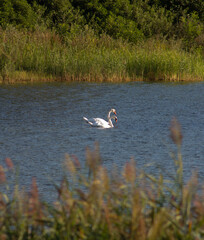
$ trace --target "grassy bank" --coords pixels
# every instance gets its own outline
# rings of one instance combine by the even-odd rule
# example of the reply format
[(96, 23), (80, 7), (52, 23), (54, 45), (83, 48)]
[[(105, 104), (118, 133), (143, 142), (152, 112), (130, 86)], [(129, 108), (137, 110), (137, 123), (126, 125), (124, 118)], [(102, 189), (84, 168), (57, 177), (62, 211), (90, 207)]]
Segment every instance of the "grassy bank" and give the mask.
[[(106, 168), (102, 165), (97, 143), (93, 152), (87, 147), (86, 156), (86, 164), (89, 174), (81, 174), (81, 165), (76, 157), (66, 156), (65, 165), (68, 171), (68, 177), (63, 179), (60, 186), (56, 186), (58, 197), (57, 201), (51, 205), (44, 203), (40, 200), (36, 179), (33, 179), (30, 191), (27, 193), (23, 192), (19, 186), (15, 187), (13, 196), (10, 199), (3, 190), (0, 194), (0, 238), (5, 240), (10, 239), (19, 239), (23, 240), (27, 239), (54, 240), (58, 239), (63, 240), (75, 239), (120, 240), (129, 240), (133, 239), (142, 240), (159, 240), (163, 239), (170, 240), (196, 240), (203, 239), (204, 235), (204, 215), (203, 194), (197, 191), (197, 179), (195, 174), (187, 184), (184, 183), (183, 178), (182, 156), (180, 150), (182, 142), (182, 137), (179, 123), (173, 118), (171, 128), (171, 137), (177, 148), (177, 152), (172, 155), (175, 166), (175, 172), (171, 172), (171, 181), (166, 179), (164, 175), (157, 177), (148, 174), (136, 168), (135, 163), (133, 159), (126, 163), (120, 172), (116, 168), (111, 172), (107, 172)], [(5, 167), (0, 166), (0, 180), (1, 186), (6, 183), (6, 176), (10, 171), (14, 171), (13, 164), (11, 160), (7, 157)]]
[(149, 80), (154, 81), (204, 81), (204, 60), (201, 49), (194, 52), (185, 52), (181, 47), (178, 41), (147, 40), (137, 44), (132, 44), (119, 40), (114, 40), (106, 35), (102, 35), (97, 38), (92, 31), (87, 29), (76, 34), (71, 33), (66, 39), (62, 39), (55, 33), (48, 30), (44, 31), (39, 29), (32, 32), (25, 30), (20, 31), (12, 27), (10, 27), (5, 30), (0, 29), (0, 82), (8, 83), (43, 81), (108, 81), (112, 82), (119, 81)]

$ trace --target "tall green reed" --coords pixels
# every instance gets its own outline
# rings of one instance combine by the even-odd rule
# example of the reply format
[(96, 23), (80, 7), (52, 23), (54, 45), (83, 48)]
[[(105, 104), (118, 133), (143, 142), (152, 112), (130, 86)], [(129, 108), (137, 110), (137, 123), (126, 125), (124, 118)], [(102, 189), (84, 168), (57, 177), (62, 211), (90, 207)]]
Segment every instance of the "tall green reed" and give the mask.
[(144, 42), (138, 45), (133, 45), (118, 40), (114, 40), (104, 34), (100, 38), (95, 36), (93, 32), (89, 29), (77, 35), (69, 36), (65, 39), (60, 39), (56, 33), (48, 30), (42, 32), (38, 30), (34, 32), (27, 32), (19, 31), (11, 26), (5, 30), (0, 29), (0, 52), (1, 56), (0, 65), (0, 74), (2, 81), (6, 82), (21, 79), (33, 80), (37, 79), (79, 81), (118, 81), (143, 80), (204, 80), (203, 63), (203, 56), (199, 53), (188, 53), (165, 42), (160, 41)]

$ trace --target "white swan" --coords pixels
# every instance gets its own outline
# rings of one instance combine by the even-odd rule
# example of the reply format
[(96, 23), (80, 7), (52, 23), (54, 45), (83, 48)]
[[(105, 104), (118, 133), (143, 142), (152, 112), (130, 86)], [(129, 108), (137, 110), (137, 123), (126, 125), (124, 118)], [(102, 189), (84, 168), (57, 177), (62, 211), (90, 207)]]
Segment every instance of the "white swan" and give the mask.
[(83, 117), (84, 120), (92, 126), (94, 127), (109, 128), (113, 128), (114, 126), (111, 119), (112, 119), (116, 120), (114, 121), (117, 122), (117, 117), (115, 116), (110, 117), (112, 116), (110, 116), (112, 112), (113, 113), (116, 115), (116, 111), (115, 109), (111, 109), (108, 114), (107, 119), (108, 117), (108, 121), (103, 120), (105, 119), (99, 118), (94, 118), (88, 119), (85, 117)]

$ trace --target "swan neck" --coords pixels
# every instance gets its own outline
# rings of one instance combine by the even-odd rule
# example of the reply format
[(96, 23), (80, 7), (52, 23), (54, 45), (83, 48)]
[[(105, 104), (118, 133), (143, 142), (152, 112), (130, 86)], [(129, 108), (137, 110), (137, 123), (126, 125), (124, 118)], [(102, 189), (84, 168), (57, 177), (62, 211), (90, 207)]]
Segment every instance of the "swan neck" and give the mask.
[(107, 117), (108, 119), (108, 121), (110, 126), (113, 127), (113, 124), (110, 116), (111, 112), (110, 110)]
[(110, 126), (113, 127), (113, 124), (111, 118), (109, 118), (108, 121)]
[(111, 112), (110, 110), (107, 116), (107, 117), (109, 121), (110, 117)]

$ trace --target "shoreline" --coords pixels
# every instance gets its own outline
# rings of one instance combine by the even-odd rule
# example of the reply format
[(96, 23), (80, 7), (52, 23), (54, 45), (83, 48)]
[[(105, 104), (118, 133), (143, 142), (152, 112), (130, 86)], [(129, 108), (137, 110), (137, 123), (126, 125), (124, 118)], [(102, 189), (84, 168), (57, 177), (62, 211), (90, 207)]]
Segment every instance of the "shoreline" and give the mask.
[(53, 82), (60, 83), (58, 82), (67, 83), (116, 83), (141, 82), (150, 82), (154, 83), (158, 82), (163, 83), (193, 83), (204, 82), (204, 79), (198, 77), (193, 79), (190, 77), (182, 78), (180, 79), (175, 77), (157, 78), (150, 77), (148, 78), (136, 77), (132, 78), (128, 77), (118, 77), (116, 76), (108, 78), (104, 77), (97, 77), (93, 78), (89, 76), (78, 77), (72, 76), (59, 77), (49, 76), (41, 76), (37, 74), (24, 72), (18, 72), (15, 77), (6, 77), (4, 80), (1, 76), (0, 79), (0, 84), (3, 85), (3, 84), (7, 85), (20, 84), (41, 83), (55, 83)]

